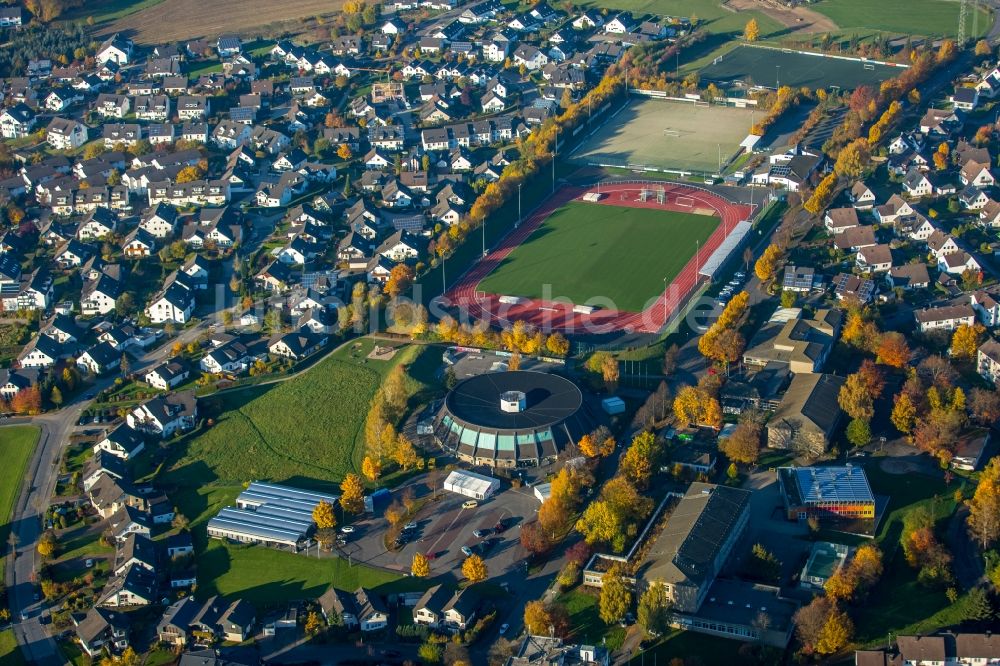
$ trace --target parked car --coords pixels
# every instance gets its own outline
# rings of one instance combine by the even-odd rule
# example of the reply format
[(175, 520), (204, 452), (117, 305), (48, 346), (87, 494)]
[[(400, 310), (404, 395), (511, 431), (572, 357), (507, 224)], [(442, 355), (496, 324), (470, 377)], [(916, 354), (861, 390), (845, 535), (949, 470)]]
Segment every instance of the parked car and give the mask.
[(408, 522), (403, 528), (404, 531), (411, 531), (417, 529), (418, 525), (416, 522)]
[(509, 624), (508, 623), (504, 623), (500, 626), (499, 631), (499, 635), (502, 636), (507, 632), (509, 628)]
[(474, 537), (481, 539), (489, 535), (490, 531), (488, 530), (478, 529), (473, 532)]
[(494, 530), (496, 534), (501, 534), (507, 527), (506, 521), (503, 519), (499, 519), (495, 526)]
[(347, 525), (340, 528), (340, 532), (344, 534), (350, 534), (354, 532), (354, 527), (350, 525)]
[(473, 554), (473, 550), (468, 546), (462, 546), (461, 551), (467, 558)]
[(474, 500), (466, 500), (462, 505), (462, 509), (473, 509), (478, 507), (478, 501)]

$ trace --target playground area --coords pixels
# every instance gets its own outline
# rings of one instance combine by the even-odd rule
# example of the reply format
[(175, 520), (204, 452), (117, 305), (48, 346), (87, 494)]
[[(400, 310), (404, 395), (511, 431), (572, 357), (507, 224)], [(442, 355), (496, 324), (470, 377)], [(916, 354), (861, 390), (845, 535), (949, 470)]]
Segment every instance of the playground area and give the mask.
[(574, 161), (605, 166), (685, 171), (700, 174), (715, 174), (738, 150), (740, 144), (748, 134), (752, 124), (751, 110), (701, 103), (689, 103), (639, 97), (633, 97), (627, 105), (580, 145), (571, 157)]
[(741, 82), (749, 87), (758, 86), (773, 88), (779, 86), (853, 89), (862, 85), (869, 85), (877, 88), (881, 82), (899, 76), (902, 68), (856, 59), (836, 58), (772, 47), (740, 45), (716, 58), (699, 72), (701, 80), (729, 84)]

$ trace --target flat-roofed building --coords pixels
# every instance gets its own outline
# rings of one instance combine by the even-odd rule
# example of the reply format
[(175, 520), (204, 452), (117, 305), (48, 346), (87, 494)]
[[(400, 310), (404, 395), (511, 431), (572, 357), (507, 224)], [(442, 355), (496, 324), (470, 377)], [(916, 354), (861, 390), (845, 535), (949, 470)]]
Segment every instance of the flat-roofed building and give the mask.
[(827, 580), (835, 574), (844, 564), (847, 558), (849, 549), (847, 545), (828, 542), (815, 542), (812, 547), (810, 554), (800, 576), (800, 586), (807, 589), (823, 589)]
[(843, 520), (871, 520), (875, 518), (875, 499), (862, 468), (851, 466), (832, 467), (782, 467), (778, 469), (778, 480), (788, 519), (802, 521), (813, 515), (820, 519)]
[[(694, 613), (701, 604), (707, 591), (745, 529), (749, 518), (749, 491), (695, 481), (680, 499), (663, 529), (649, 548), (645, 562), (637, 570), (635, 585), (664, 584), (674, 609)], [(605, 567), (596, 566), (592, 560), (585, 573), (585, 584), (600, 588)], [(625, 561), (623, 557), (607, 556), (604, 560)]]
[(237, 498), (237, 507), (224, 507), (208, 524), (209, 537), (224, 539), (241, 543), (252, 543), (297, 550), (307, 542), (316, 527), (311, 513), (320, 502), (336, 503), (338, 497), (281, 485), (253, 481)]
[(793, 617), (799, 606), (796, 601), (781, 596), (779, 588), (765, 585), (727, 579), (718, 579), (708, 589), (705, 601), (696, 613), (673, 612), (670, 621), (673, 626), (692, 631), (744, 641), (756, 641), (783, 649), (789, 644), (794, 627)]
[(488, 498), (499, 490), (500, 484), (498, 479), (466, 471), (453, 470), (446, 479), (444, 483), (444, 489), (461, 495), (480, 500)]
[(811, 318), (804, 318), (800, 308), (779, 308), (751, 339), (743, 356), (745, 365), (761, 368), (771, 363), (787, 364), (792, 373), (813, 373), (821, 370), (840, 333), (842, 314), (838, 309), (818, 309)]

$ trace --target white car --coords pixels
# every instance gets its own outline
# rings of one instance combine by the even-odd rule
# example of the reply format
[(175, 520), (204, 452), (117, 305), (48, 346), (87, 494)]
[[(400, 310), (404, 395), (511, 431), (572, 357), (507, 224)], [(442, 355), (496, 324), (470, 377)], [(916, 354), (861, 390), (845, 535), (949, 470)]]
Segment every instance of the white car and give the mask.
[(418, 525), (416, 522), (408, 522), (403, 528), (404, 531), (409, 531), (417, 529)]
[(354, 532), (354, 527), (349, 525), (347, 525), (340, 528), (340, 532), (344, 534), (350, 534)]

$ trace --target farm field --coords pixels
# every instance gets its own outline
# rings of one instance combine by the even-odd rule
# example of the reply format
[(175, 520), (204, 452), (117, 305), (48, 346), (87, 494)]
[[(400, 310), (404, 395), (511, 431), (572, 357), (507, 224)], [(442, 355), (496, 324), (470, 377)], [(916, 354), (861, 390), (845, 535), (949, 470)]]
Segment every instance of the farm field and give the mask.
[(670, 282), (694, 255), (697, 241), (703, 243), (719, 224), (719, 217), (669, 211), (572, 202), (553, 213), (524, 243), (517, 247), (476, 289), (490, 293), (535, 298), (567, 298), (575, 303), (583, 303), (595, 297), (606, 299), (602, 306), (630, 312), (642, 311), (649, 300), (663, 291), (665, 277)]
[[(854, 29), (928, 36), (947, 36), (954, 37), (957, 27), (960, 4), (957, 0), (879, 0), (875, 2), (868, 0), (823, 0), (809, 6), (812, 10), (827, 16), (843, 30)], [(989, 12), (980, 8), (977, 23), (977, 37), (987, 33), (991, 22)], [(971, 31), (973, 22), (971, 3), (966, 27)]]
[(99, 32), (104, 35), (114, 32), (124, 32), (141, 45), (187, 40), (202, 37), (213, 37), (223, 33), (239, 33), (280, 21), (289, 21), (330, 13), (340, 9), (342, 2), (338, 0), (286, 0), (279, 5), (263, 0), (218, 0), (211, 2), (202, 2), (198, 0), (161, 0), (154, 2), (149, 0), (145, 7), (139, 11), (122, 12), (121, 18), (104, 24)]
[(898, 76), (902, 70), (893, 66), (870, 64), (868, 70), (862, 62), (800, 54), (767, 47), (739, 46), (719, 56), (720, 60), (716, 63), (710, 63), (700, 70), (702, 80), (729, 82), (742, 81), (773, 88), (780, 84), (794, 87), (827, 88), (834, 86), (845, 89), (852, 89), (861, 85), (877, 86), (883, 81)]
[(641, 165), (665, 169), (718, 173), (720, 154), (723, 163), (737, 151), (740, 143), (749, 133), (752, 118), (750, 110), (721, 106), (697, 107), (692, 104), (642, 98), (632, 100), (630, 104), (585, 141), (571, 157), (574, 161), (615, 165)]
[(93, 19), (94, 25), (99, 25), (107, 22), (116, 20), (151, 7), (165, 0), (99, 0), (95, 2), (87, 2), (83, 6), (72, 9), (59, 17), (62, 21), (71, 21)]
[(0, 453), (6, 462), (0, 473), (0, 517), (2, 521), (0, 529), (0, 538), (6, 541), (9, 528), (9, 519), (23, 480), (27, 466), (40, 435), (40, 429), (34, 426), (11, 426), (0, 428)]

